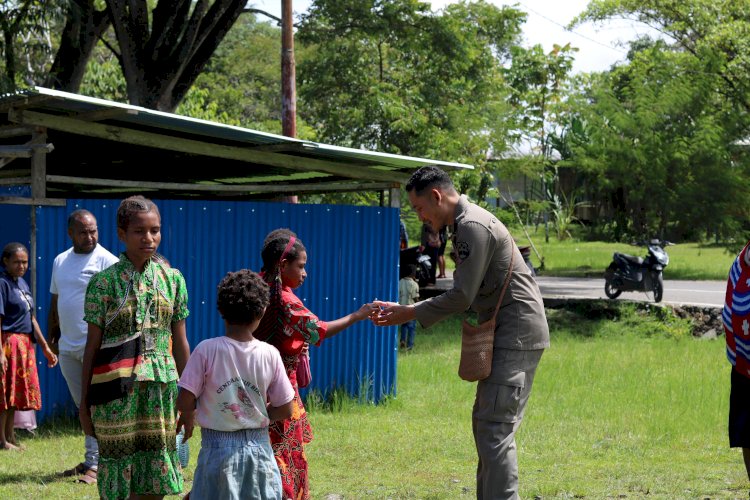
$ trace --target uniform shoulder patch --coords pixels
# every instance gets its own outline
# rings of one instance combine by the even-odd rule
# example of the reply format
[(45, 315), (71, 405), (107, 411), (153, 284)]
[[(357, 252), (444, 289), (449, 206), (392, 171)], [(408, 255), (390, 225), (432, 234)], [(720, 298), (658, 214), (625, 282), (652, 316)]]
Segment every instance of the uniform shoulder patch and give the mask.
[(458, 241), (460, 242), (456, 242), (456, 251), (459, 258), (462, 261), (466, 260), (470, 254), (470, 249), (468, 243), (463, 241)]

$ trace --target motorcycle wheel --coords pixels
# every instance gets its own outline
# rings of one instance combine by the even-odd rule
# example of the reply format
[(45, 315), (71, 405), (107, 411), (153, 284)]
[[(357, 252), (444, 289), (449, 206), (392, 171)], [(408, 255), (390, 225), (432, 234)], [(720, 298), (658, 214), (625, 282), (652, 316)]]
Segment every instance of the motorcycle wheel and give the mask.
[(419, 269), (417, 272), (417, 281), (420, 288), (424, 287), (428, 285), (429, 273), (427, 270), (423, 269)]
[(653, 280), (653, 287), (654, 301), (657, 303), (661, 302), (663, 295), (663, 277), (660, 272)]
[(622, 292), (623, 291), (613, 286), (611, 282), (605, 280), (605, 284), (604, 288), (606, 296), (611, 299), (615, 299), (621, 295)]

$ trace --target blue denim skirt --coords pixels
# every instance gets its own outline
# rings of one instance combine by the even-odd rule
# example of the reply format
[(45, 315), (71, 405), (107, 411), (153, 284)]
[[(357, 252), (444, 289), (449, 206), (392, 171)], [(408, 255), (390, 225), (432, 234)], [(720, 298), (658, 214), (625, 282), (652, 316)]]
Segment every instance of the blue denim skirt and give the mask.
[(208, 429), (201, 429), (201, 445), (191, 493), (190, 500), (212, 499), (282, 499), (282, 487), (280, 473), (273, 453), (267, 428), (227, 432)]

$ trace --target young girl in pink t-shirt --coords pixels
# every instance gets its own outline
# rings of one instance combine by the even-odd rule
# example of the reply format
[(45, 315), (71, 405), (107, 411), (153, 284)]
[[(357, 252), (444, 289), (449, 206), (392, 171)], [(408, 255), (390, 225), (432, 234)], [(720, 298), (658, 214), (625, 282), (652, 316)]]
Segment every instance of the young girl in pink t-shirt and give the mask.
[(247, 269), (228, 273), (218, 286), (218, 309), (225, 322), (225, 336), (202, 341), (193, 351), (178, 383), (180, 390), (177, 405), (181, 415), (178, 422), (178, 431), (184, 425), (184, 442), (190, 438), (196, 419), (201, 428), (201, 447), (190, 496), (192, 500), (207, 498), (238, 499), (243, 498), (282, 499), (281, 479), (269, 438), (268, 425), (272, 421), (291, 417), (294, 391), (284, 369), (280, 355), (276, 348), (252, 337), (268, 304), (268, 286), (258, 275)]

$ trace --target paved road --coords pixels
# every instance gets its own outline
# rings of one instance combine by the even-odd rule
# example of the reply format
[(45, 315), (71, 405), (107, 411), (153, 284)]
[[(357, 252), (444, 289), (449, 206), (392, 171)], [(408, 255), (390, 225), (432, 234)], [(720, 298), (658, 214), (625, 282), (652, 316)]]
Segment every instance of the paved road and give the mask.
[[(726, 281), (688, 281), (664, 280), (663, 303), (718, 307), (722, 307), (726, 288)], [(604, 298), (604, 278), (566, 278), (537, 276), (537, 281), (543, 296), (547, 298)], [(653, 295), (640, 292), (624, 292), (617, 300), (622, 299), (653, 302)]]
[[(691, 281), (665, 280), (664, 287), (663, 303), (678, 305), (691, 305), (709, 307), (723, 307), (726, 285), (726, 281)], [(604, 292), (604, 278), (569, 278), (537, 276), (537, 281), (544, 298), (607, 298)], [(436, 285), (422, 290), (423, 299), (443, 292), (452, 287), (452, 278), (449, 272), (449, 277), (445, 279), (438, 279)], [(623, 292), (618, 299), (653, 302), (653, 295), (640, 292)]]

